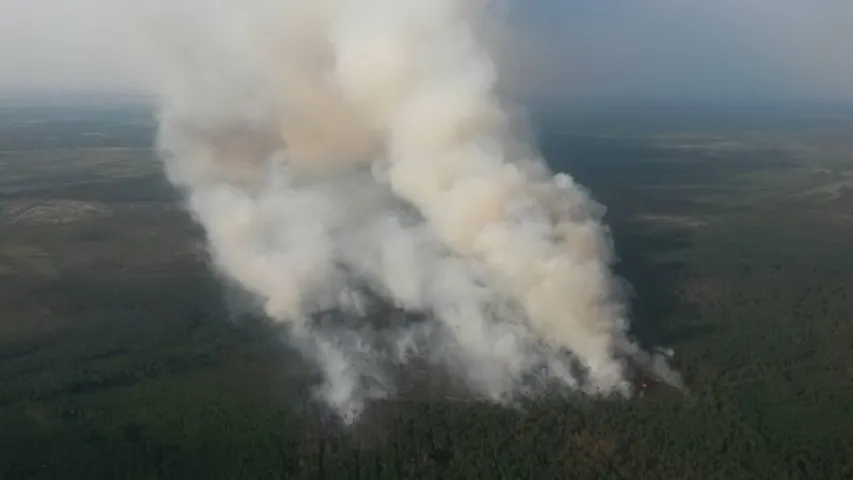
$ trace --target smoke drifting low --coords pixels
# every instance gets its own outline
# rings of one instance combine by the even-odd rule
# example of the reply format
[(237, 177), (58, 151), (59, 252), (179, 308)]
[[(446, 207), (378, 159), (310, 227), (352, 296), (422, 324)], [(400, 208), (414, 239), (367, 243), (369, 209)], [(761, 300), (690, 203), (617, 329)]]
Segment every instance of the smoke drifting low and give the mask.
[[(497, 69), (485, 40), (496, 23), (496, 7), (488, 0), (217, 0), (187, 8), (181, 1), (162, 8), (172, 26), (159, 33), (160, 148), (169, 177), (186, 195), (187, 205), (206, 230), (213, 263), (221, 273), (260, 300), (268, 317), (287, 326), (292, 343), (323, 370), (326, 380), (317, 393), (344, 418), (355, 418), (367, 400), (395, 395), (391, 370), (417, 358), (460, 376), (473, 394), (505, 403), (555, 384), (593, 394), (631, 394), (625, 371), (628, 359), (651, 365), (676, 384), (679, 379), (658, 359), (653, 360), (628, 338), (626, 311), (611, 273), (612, 248), (600, 220), (603, 210), (567, 175), (552, 176), (536, 153), (523, 142), (499, 95)], [(403, 310), (423, 314), (422, 322), (393, 317), (379, 321), (370, 313), (376, 295)]]

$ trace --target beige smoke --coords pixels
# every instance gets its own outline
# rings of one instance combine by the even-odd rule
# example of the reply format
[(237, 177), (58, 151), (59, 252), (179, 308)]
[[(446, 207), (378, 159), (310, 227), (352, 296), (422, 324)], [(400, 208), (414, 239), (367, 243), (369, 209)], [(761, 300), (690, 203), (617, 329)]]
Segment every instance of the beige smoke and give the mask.
[(621, 306), (612, 298), (606, 241), (594, 219), (584, 216), (585, 196), (557, 195), (560, 200), (579, 207), (582, 215), (547, 218), (555, 210), (530, 194), (535, 187), (572, 189), (570, 182), (560, 185), (549, 179), (532, 178), (514, 164), (538, 160), (508, 157), (500, 105), (494, 95), (496, 69), (488, 53), (479, 45), (467, 15), (482, 16), (465, 1), (441, 0), (425, 2), (372, 1), (350, 3), (350, 7), (364, 10), (340, 15), (332, 33), (338, 54), (336, 76), (342, 90), (355, 100), (372, 124), (386, 133), (393, 191), (414, 203), (450, 248), (465, 256), (475, 256), (506, 278), (515, 296), (522, 304), (533, 327), (552, 345), (569, 349), (590, 369), (594, 383), (606, 390), (622, 388), (622, 375), (614, 341), (619, 339), (626, 327)]
[[(500, 401), (536, 389), (524, 379), (545, 368), (545, 381), (593, 392), (630, 392), (622, 361), (644, 355), (626, 336), (625, 309), (614, 291), (609, 240), (600, 222), (600, 209), (568, 175), (551, 176), (542, 160), (522, 140), (516, 122), (498, 96), (498, 69), (482, 38), (495, 30), (495, 7), (489, 1), (459, 0), (214, 0), (200, 10), (181, 3), (162, 7), (167, 15), (186, 9), (191, 15), (159, 39), (164, 51), (156, 79), (161, 98), (160, 145), (170, 178), (186, 191), (189, 208), (206, 229), (215, 266), (263, 302), (268, 316), (291, 326), (294, 342), (320, 365), (328, 379), (322, 396), (339, 411), (357, 411), (366, 399), (392, 394), (382, 366), (419, 356), (460, 371), (474, 391)], [(365, 324), (322, 327), (314, 319), (318, 312), (334, 309), (360, 313), (362, 284), (405, 309), (428, 312), (435, 320), (428, 326), (397, 325), (391, 334), (373, 331)], [(562, 352), (569, 352), (587, 371), (578, 378)]]

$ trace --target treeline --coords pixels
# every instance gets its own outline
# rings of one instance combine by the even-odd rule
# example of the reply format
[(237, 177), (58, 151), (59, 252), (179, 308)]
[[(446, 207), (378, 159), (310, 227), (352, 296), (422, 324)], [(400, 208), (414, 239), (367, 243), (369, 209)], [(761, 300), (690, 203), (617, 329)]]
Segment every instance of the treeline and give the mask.
[(850, 478), (851, 466), (843, 449), (830, 443), (792, 444), (779, 450), (744, 418), (733, 415), (718, 400), (691, 400), (689, 407), (648, 403), (614, 404), (596, 409), (564, 402), (543, 402), (520, 412), (479, 404), (438, 404), (376, 405), (366, 422), (346, 430), (278, 416), (265, 419), (234, 416), (225, 421), (213, 419), (218, 435), (209, 429), (204, 435), (185, 433), (157, 436), (158, 426), (129, 424), (110, 432), (93, 427), (23, 437), (3, 442), (2, 478), (169, 479), (420, 479), (621, 478), (792, 478), (813, 479)]

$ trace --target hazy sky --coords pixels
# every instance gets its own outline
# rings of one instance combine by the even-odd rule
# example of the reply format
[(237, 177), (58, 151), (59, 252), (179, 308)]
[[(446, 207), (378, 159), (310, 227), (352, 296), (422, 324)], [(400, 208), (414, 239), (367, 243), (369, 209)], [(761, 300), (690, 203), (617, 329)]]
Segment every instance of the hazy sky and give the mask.
[[(536, 43), (534, 61), (526, 62), (531, 75), (539, 78), (551, 94), (570, 96), (601, 96), (675, 98), (812, 98), (853, 100), (853, 0), (516, 0), (516, 19)], [(103, 7), (127, 0), (0, 0), (0, 92), (28, 91), (121, 91), (139, 88), (127, 64), (129, 59), (114, 21), (104, 22)]]

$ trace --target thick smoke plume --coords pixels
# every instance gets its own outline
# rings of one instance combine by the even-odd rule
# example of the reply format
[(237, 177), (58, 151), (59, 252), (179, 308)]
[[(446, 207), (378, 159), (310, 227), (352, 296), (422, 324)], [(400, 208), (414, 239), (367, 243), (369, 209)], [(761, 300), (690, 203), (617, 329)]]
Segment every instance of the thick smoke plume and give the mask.
[[(652, 365), (677, 384), (677, 376), (639, 349), (627, 336), (626, 310), (610, 271), (611, 246), (600, 220), (602, 209), (567, 175), (552, 176), (535, 152), (526, 146), (499, 95), (498, 70), (485, 40), (495, 31), (497, 7), (484, 0), (217, 0), (164, 4), (158, 32), (157, 83), (161, 105), (159, 145), (170, 179), (185, 192), (188, 206), (206, 230), (212, 261), (220, 272), (257, 298), (270, 318), (288, 326), (290, 340), (322, 369), (327, 382), (319, 391), (324, 400), (344, 415), (357, 414), (366, 400), (395, 394), (391, 371), (413, 359), (429, 362), (462, 378), (472, 393), (503, 402), (554, 384), (591, 393), (630, 393), (626, 360)], [(375, 313), (375, 296), (424, 319)]]

